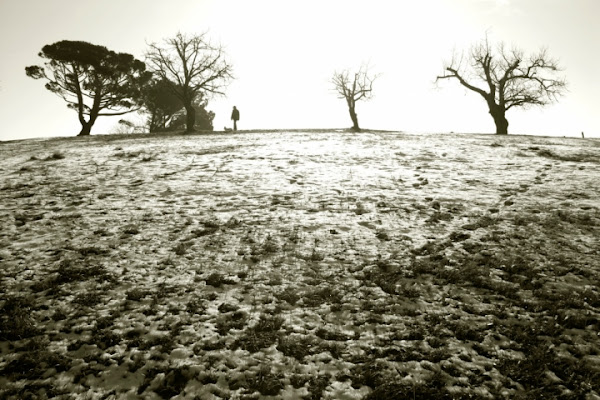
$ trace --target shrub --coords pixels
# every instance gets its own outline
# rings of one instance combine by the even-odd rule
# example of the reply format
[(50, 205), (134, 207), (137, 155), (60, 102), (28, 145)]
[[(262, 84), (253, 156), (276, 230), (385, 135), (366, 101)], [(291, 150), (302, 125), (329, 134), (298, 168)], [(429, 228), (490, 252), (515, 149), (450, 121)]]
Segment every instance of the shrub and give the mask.
[(59, 151), (55, 151), (50, 155), (48, 156), (43, 159), (45, 161), (49, 161), (60, 160), (65, 158), (65, 155)]
[(308, 389), (309, 395), (305, 399), (313, 400), (317, 400), (322, 398), (322, 394), (325, 389), (329, 384), (330, 379), (332, 375), (326, 374), (321, 376), (313, 377), (309, 381), (309, 385)]
[(144, 380), (142, 384), (138, 387), (137, 394), (141, 395), (155, 378), (158, 374), (162, 373), (166, 373), (168, 371), (167, 367), (162, 367), (154, 367), (146, 369), (143, 374)]
[(290, 376), (290, 382), (294, 388), (298, 389), (299, 388), (303, 387), (306, 383), (310, 381), (311, 379), (309, 376), (305, 375), (298, 374), (294, 374)]
[(217, 318), (216, 325), (217, 331), (220, 335), (224, 335), (228, 333), (232, 329), (241, 329), (245, 326), (247, 319), (247, 315), (244, 311), (239, 311), (232, 314), (222, 315)]
[(133, 224), (129, 224), (123, 228), (123, 233), (127, 235), (136, 235), (140, 233), (139, 227), (137, 225)]
[(179, 243), (173, 247), (173, 252), (174, 250), (175, 254), (180, 256), (184, 255), (187, 251), (190, 246), (191, 248), (191, 243), (187, 242), (181, 242)]
[(231, 279), (226, 277), (222, 274), (218, 272), (215, 272), (211, 274), (206, 278), (206, 284), (217, 288), (222, 286), (224, 284), (231, 284), (235, 283), (235, 281)]
[(167, 373), (164, 379), (160, 383), (158, 387), (154, 390), (161, 398), (165, 399), (169, 399), (179, 394), (183, 391), (191, 377), (190, 375), (189, 369), (185, 367), (180, 367), (182, 368), (177, 368)]
[(273, 396), (278, 395), (284, 386), (282, 380), (284, 377), (282, 373), (276, 374), (271, 373), (270, 367), (266, 365), (262, 365), (256, 375), (248, 379), (249, 389), (257, 391), (264, 396)]
[(89, 293), (83, 293), (79, 294), (74, 298), (72, 302), (79, 305), (86, 307), (91, 307), (98, 304), (102, 301), (100, 292), (91, 292)]
[(98, 246), (92, 246), (85, 246), (75, 249), (84, 257), (97, 255), (98, 256), (103, 256), (108, 254), (111, 252), (107, 249), (105, 249)]
[(103, 350), (108, 348), (119, 344), (122, 339), (121, 335), (115, 333), (108, 329), (102, 329), (94, 331), (91, 339), (92, 343), (96, 344), (97, 347)]
[(379, 386), (385, 383), (384, 369), (382, 369), (380, 364), (374, 361), (369, 361), (365, 363), (357, 365), (351, 369), (352, 387), (359, 388), (364, 385), (374, 388)]
[(30, 298), (13, 296), (7, 299), (1, 310), (0, 325), (0, 337), (4, 340), (18, 340), (35, 336), (41, 333), (39, 329), (35, 326), (34, 321), (31, 315), (30, 311), (33, 306), (33, 302)]
[(99, 280), (105, 280), (108, 276), (108, 271), (102, 266), (96, 265), (92, 266), (86, 265), (81, 265), (76, 261), (69, 259), (63, 259), (61, 262), (57, 271), (58, 274), (53, 283), (62, 284), (77, 281), (82, 281), (88, 279), (95, 278)]
[(313, 343), (311, 339), (306, 337), (300, 337), (280, 336), (278, 339), (277, 350), (281, 351), (285, 356), (292, 357), (302, 362), (304, 358), (312, 353), (312, 349)]
[(467, 340), (472, 341), (481, 342), (483, 339), (483, 334), (480, 332), (474, 329), (466, 323), (456, 322), (452, 328), (457, 339), (463, 341)]
[(173, 335), (164, 335), (156, 337), (149, 340), (146, 340), (141, 343), (139, 347), (140, 350), (146, 350), (150, 349), (155, 346), (161, 346), (162, 353), (170, 353), (174, 349), (176, 344)]
[(126, 296), (127, 300), (136, 301), (138, 301), (145, 297), (149, 294), (147, 291), (136, 288), (134, 288), (126, 292)]
[(235, 348), (240, 347), (245, 350), (252, 352), (256, 352), (262, 349), (270, 346), (277, 340), (278, 332), (284, 321), (282, 317), (278, 316), (274, 316), (267, 314), (262, 314), (257, 324), (250, 328), (248, 328), (236, 342), (234, 346)]
[(33, 380), (42, 378), (49, 368), (53, 368), (58, 372), (63, 372), (71, 369), (71, 360), (66, 356), (45, 350), (37, 350), (20, 354), (17, 358), (9, 363), (2, 371), (2, 375), (14, 381), (25, 379)]
[(191, 314), (199, 314), (205, 310), (205, 307), (199, 300), (195, 299), (191, 299), (186, 305), (186, 311)]
[(352, 337), (347, 335), (340, 332), (337, 332), (331, 331), (321, 327), (322, 328), (318, 328), (315, 334), (318, 337), (325, 340), (336, 341), (347, 341), (352, 339)]
[(304, 305), (308, 307), (317, 307), (325, 303), (334, 304), (340, 304), (342, 300), (344, 295), (338, 290), (334, 289), (330, 287), (323, 287), (304, 293), (303, 300)]
[(214, 234), (215, 233), (219, 230), (219, 226), (206, 226), (205, 224), (205, 227), (201, 229), (196, 229), (191, 232), (194, 237), (201, 237)]
[(291, 305), (295, 305), (298, 301), (300, 299), (300, 295), (297, 292), (297, 291), (290, 287), (286, 287), (284, 290), (275, 295), (279, 300), (281, 300), (285, 301)]

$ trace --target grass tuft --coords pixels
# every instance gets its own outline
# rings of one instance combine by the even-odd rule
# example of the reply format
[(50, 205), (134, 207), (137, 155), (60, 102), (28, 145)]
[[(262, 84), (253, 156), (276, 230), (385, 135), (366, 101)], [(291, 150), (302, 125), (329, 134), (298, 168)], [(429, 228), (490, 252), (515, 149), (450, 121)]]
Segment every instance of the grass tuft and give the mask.
[(42, 332), (36, 327), (35, 322), (31, 315), (31, 311), (34, 307), (33, 301), (30, 297), (16, 296), (11, 296), (6, 299), (3, 307), (0, 309), (1, 313), (0, 320), (0, 337), (3, 340), (20, 340), (38, 335)]
[(267, 365), (261, 365), (261, 366), (257, 374), (247, 379), (248, 383), (248, 388), (254, 391), (258, 391), (262, 396), (275, 396), (280, 393), (284, 386), (282, 381), (284, 377), (280, 372), (276, 374), (271, 372), (271, 367)]
[(234, 284), (237, 282), (236, 281), (232, 279), (227, 277), (223, 274), (218, 272), (213, 272), (207, 277), (205, 281), (207, 285), (212, 286), (218, 288), (226, 284)]
[(55, 151), (50, 155), (44, 158), (43, 157), (43, 161), (51, 161), (60, 160), (66, 158), (66, 157), (63, 153), (59, 151)]

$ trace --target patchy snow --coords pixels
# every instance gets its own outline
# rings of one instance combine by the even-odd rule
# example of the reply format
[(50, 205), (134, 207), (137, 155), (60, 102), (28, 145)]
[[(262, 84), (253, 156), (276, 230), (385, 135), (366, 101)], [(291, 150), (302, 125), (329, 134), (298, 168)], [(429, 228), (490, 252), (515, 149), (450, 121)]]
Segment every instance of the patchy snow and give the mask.
[(594, 398), (600, 394), (600, 243), (600, 142), (595, 140), (485, 135), (417, 135), (375, 132), (356, 133), (328, 132), (241, 133), (233, 135), (112, 136), (0, 143), (0, 274), (2, 318), (0, 328), (0, 395), (9, 398), (170, 398), (318, 398), (333, 399), (398, 398), (407, 393), (425, 398), (466, 395), (483, 398), (508, 398), (527, 392), (538, 397), (565, 395)]

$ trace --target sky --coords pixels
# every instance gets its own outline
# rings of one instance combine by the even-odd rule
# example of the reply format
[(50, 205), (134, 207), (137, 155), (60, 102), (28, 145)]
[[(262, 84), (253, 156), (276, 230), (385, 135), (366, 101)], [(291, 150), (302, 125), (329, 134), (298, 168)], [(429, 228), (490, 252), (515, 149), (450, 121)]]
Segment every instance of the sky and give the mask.
[[(481, 97), (461, 86), (454, 80), (434, 81), (454, 51), (460, 51), (488, 36), (492, 43), (502, 42), (530, 53), (546, 47), (551, 57), (558, 59), (568, 83), (568, 90), (558, 103), (542, 108), (508, 110), (509, 133), (537, 135), (579, 137), (600, 137), (600, 80), (596, 78), (600, 67), (600, 1), (596, 0), (267, 0), (102, 0), (0, 0), (0, 140), (76, 135), (81, 130), (75, 111), (69, 109), (61, 98), (45, 89), (43, 81), (25, 76), (25, 66), (43, 64), (38, 54), (43, 46), (62, 40), (80, 40), (105, 46), (111, 50), (129, 53), (142, 61), (149, 43), (162, 41), (180, 32), (190, 34), (207, 32), (207, 37), (223, 46), (232, 65), (235, 78), (227, 88), (225, 96), (212, 98), (207, 108), (215, 112), (214, 130), (231, 127), (230, 114), (234, 104), (240, 111), (239, 129), (288, 129), (349, 128), (351, 122), (345, 102), (337, 97), (330, 80), (335, 71), (357, 69), (367, 62), (372, 72), (380, 75), (374, 84), (373, 99), (356, 104), (359, 121), (362, 128), (415, 132), (494, 133), (494, 124)], [(118, 117), (100, 117), (92, 129), (92, 134), (116, 133), (122, 118), (141, 124), (144, 117), (134, 114)]]

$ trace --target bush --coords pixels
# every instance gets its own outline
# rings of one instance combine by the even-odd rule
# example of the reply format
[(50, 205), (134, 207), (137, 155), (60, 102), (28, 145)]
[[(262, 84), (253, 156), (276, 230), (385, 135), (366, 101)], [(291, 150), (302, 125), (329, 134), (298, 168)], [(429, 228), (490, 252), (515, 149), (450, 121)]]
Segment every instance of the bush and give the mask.
[(54, 284), (62, 284), (77, 281), (82, 281), (88, 279), (95, 278), (99, 280), (105, 280), (108, 276), (108, 271), (102, 266), (97, 265), (93, 266), (85, 265), (80, 265), (72, 259), (63, 259), (61, 262), (57, 271), (58, 275), (54, 280)]
[(280, 336), (278, 339), (277, 350), (281, 351), (285, 356), (292, 357), (302, 362), (304, 358), (312, 353), (312, 347), (313, 343), (309, 338), (299, 337)]
[(161, 382), (159, 386), (154, 390), (161, 398), (165, 399), (169, 399), (179, 394), (183, 391), (191, 377), (189, 370), (185, 367), (181, 367), (183, 368), (178, 368), (169, 372)]
[(136, 301), (138, 301), (145, 297), (149, 294), (148, 292), (140, 289), (135, 288), (126, 292), (126, 296), (127, 300)]
[(239, 311), (232, 314), (222, 315), (217, 318), (216, 324), (217, 332), (222, 336), (228, 333), (232, 329), (241, 329), (245, 326), (247, 319), (246, 313), (242, 311)]
[(19, 297), (15, 296), (7, 299), (1, 310), (0, 325), (0, 338), (3, 340), (18, 340), (35, 336), (41, 334), (40, 330), (36, 327), (30, 313), (33, 303), (31, 299), (24, 297)]
[(284, 378), (283, 374), (272, 374), (269, 366), (263, 365), (255, 376), (248, 379), (249, 389), (257, 391), (264, 396), (277, 396), (284, 387), (282, 380)]
[(235, 281), (231, 279), (226, 277), (222, 274), (218, 272), (215, 272), (211, 274), (206, 278), (206, 284), (217, 288), (221, 287), (224, 284), (231, 284), (235, 283)]
[(65, 158), (65, 155), (59, 151), (55, 151), (50, 155), (44, 158), (43, 160), (45, 161), (49, 161), (60, 160)]
[(52, 368), (59, 372), (68, 371), (71, 367), (71, 360), (65, 356), (60, 354), (45, 350), (37, 350), (20, 354), (17, 358), (9, 363), (2, 371), (2, 375), (14, 381), (25, 379), (33, 380), (42, 378), (48, 369)]
[(279, 316), (274, 316), (266, 314), (262, 314), (258, 322), (255, 326), (248, 328), (236, 342), (234, 348), (240, 347), (245, 350), (252, 352), (256, 352), (262, 349), (270, 346), (277, 340), (278, 332), (285, 320)]

